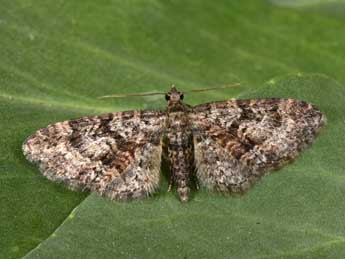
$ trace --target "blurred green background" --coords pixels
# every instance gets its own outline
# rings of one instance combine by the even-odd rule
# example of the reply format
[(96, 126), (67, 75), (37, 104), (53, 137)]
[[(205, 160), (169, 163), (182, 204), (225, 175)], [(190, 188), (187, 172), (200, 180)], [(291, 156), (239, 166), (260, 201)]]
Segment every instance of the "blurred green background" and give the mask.
[[(16, 258), (24, 256), (28, 258), (345, 258), (345, 163), (343, 159), (345, 117), (344, 112), (345, 84), (345, 1), (337, 0), (271, 0), (215, 1), (193, 0), (113, 0), (85, 1), (0, 0), (0, 258)], [(146, 200), (127, 203), (111, 202), (92, 194), (69, 191), (63, 186), (44, 179), (36, 167), (25, 160), (21, 150), (22, 142), (36, 130), (51, 123), (80, 116), (132, 109), (164, 109), (165, 101), (160, 97), (129, 98), (101, 101), (96, 96), (109, 94), (168, 90), (171, 83), (183, 90), (226, 84), (240, 81), (241, 87), (186, 96), (186, 102), (192, 104), (234, 98), (289, 97), (306, 100), (318, 105), (328, 118), (328, 124), (312, 147), (303, 153), (299, 159), (279, 172), (266, 177), (247, 194), (240, 197), (224, 196), (202, 190), (194, 193), (191, 202), (181, 205), (175, 193), (166, 193), (167, 181), (163, 176), (160, 192)]]

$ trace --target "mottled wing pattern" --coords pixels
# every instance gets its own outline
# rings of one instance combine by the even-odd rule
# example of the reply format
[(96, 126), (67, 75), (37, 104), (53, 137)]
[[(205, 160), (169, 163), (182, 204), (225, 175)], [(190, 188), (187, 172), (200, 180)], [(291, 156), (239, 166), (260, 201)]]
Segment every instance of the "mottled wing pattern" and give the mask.
[(60, 122), (39, 130), (29, 138), (23, 145), (24, 153), (29, 160), (38, 164), (42, 173), (49, 179), (54, 181), (63, 182), (73, 189), (91, 190), (113, 199), (122, 200), (143, 197), (153, 192), (158, 185), (162, 147), (161, 140), (165, 122), (165, 114), (157, 111), (126, 111), (128, 112), (109, 113), (98, 116), (84, 117), (74, 120)]
[(269, 170), (278, 169), (286, 163), (296, 158), (299, 153), (314, 140), (315, 136), (325, 121), (324, 115), (314, 106), (306, 102), (290, 99), (259, 99), (255, 100), (234, 100), (204, 104), (195, 106), (189, 116), (193, 125), (195, 159), (198, 179), (201, 183), (210, 189), (226, 192), (243, 192), (248, 190), (256, 180)]

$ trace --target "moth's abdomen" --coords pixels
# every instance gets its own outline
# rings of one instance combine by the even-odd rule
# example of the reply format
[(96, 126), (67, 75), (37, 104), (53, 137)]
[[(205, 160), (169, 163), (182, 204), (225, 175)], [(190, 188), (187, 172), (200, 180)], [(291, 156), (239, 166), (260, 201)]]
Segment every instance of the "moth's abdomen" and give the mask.
[(185, 112), (175, 112), (169, 114), (169, 121), (167, 137), (168, 137), (168, 149), (171, 166), (171, 172), (173, 181), (177, 184), (177, 191), (182, 202), (184, 202), (188, 200), (190, 189), (190, 185), (191, 179), (190, 175), (192, 172), (193, 165), (192, 140), (192, 132), (189, 125)]
[(191, 141), (191, 136), (189, 141), (184, 143), (170, 143), (168, 147), (169, 151), (169, 155), (171, 163), (171, 172), (173, 175), (174, 182), (177, 184), (177, 190), (180, 197), (181, 201), (187, 201), (189, 196), (190, 188), (190, 183), (191, 179), (190, 174), (192, 171), (192, 161), (193, 161)]

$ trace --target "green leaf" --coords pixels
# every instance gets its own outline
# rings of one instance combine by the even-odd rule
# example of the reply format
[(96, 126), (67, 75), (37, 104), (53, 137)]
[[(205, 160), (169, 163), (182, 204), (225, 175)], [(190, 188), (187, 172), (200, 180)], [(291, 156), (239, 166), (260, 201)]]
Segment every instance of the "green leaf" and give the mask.
[(320, 255), (330, 248), (335, 256), (344, 256), (345, 240), (343, 236), (345, 225), (343, 218), (345, 208), (341, 207), (345, 193), (345, 178), (343, 172), (345, 162), (337, 160), (342, 154), (345, 143), (343, 104), (328, 101), (345, 98), (345, 88), (324, 76), (316, 75), (304, 75), (272, 80), (264, 88), (241, 97), (287, 97), (303, 99), (317, 104), (328, 118), (328, 124), (313, 147), (303, 153), (299, 160), (275, 174), (266, 177), (246, 195), (239, 197), (226, 197), (205, 191), (199, 191), (188, 204), (182, 204), (175, 195), (166, 192), (165, 187), (154, 197), (147, 200), (128, 203), (112, 202), (92, 194), (78, 206), (52, 236), (29, 254), (26, 258), (108, 258), (207, 258), (230, 257), (241, 258), (274, 256), (299, 258), (310, 253)]
[[(0, 23), (0, 235), (1, 258), (18, 258), (38, 246), (29, 256), (58, 257), (65, 253), (69, 258), (73, 255), (108, 256), (166, 257), (176, 255), (189, 257), (268, 256), (287, 253), (297, 257), (301, 255), (321, 256), (332, 252), (340, 258), (344, 250), (344, 227), (341, 217), (344, 213), (342, 199), (344, 188), (342, 153), (344, 118), (341, 112), (345, 78), (345, 36), (342, 16), (333, 17), (292, 9), (281, 8), (264, 1), (199, 1), (120, 0), (83, 1), (1, 0)], [(247, 195), (240, 198), (225, 197), (205, 192), (197, 192), (189, 204), (182, 206), (174, 195), (165, 193), (166, 181), (163, 181), (161, 192), (147, 201), (124, 204), (111, 202), (88, 194), (68, 191), (64, 186), (50, 182), (42, 177), (35, 166), (26, 161), (22, 154), (21, 143), (36, 130), (54, 122), (103, 112), (134, 109), (164, 109), (165, 102), (159, 98), (135, 98), (100, 101), (97, 96), (116, 93), (163, 91), (173, 83), (183, 90), (224, 84), (242, 82), (239, 88), (186, 96), (186, 102), (193, 104), (236, 97), (287, 96), (315, 102), (327, 113), (329, 124), (315, 145), (293, 165), (265, 179)], [(284, 77), (284, 74), (320, 73), (336, 79), (340, 84), (323, 76)], [(266, 81), (268, 86), (256, 91)]]

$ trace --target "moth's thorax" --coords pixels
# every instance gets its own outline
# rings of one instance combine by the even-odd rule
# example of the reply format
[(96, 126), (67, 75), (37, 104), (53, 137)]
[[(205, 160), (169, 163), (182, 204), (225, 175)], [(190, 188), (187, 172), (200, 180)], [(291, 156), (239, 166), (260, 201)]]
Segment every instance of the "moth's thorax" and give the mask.
[(183, 112), (187, 112), (187, 108), (189, 108), (180, 100), (176, 101), (168, 101), (167, 106), (167, 113), (176, 112), (180, 111)]
[(180, 197), (181, 201), (187, 201), (190, 190), (190, 174), (192, 171), (193, 164), (192, 143), (192, 133), (191, 126), (190, 122), (188, 118), (188, 107), (180, 101), (178, 102), (169, 102), (167, 110), (167, 126), (168, 149), (171, 166), (171, 171), (173, 179), (177, 186), (177, 190)]

